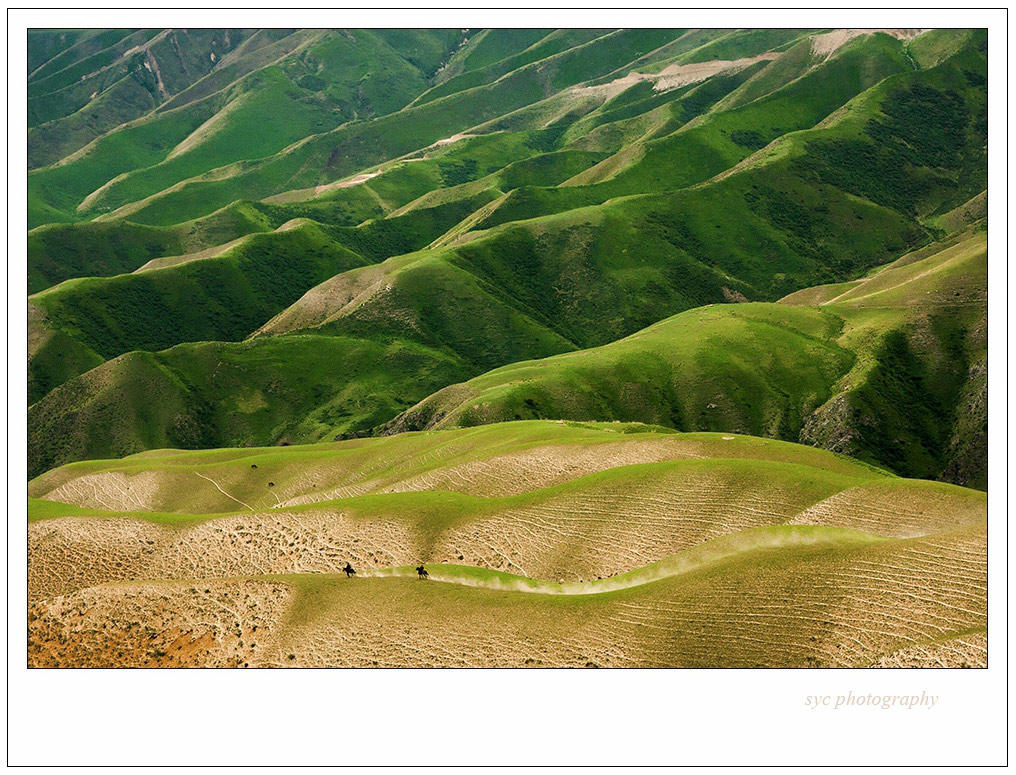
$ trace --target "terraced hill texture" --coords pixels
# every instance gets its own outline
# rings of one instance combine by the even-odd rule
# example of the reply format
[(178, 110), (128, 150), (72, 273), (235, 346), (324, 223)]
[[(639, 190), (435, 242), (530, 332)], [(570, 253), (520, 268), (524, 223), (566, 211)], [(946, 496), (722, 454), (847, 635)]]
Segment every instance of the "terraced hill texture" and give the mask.
[[(985, 494), (952, 485), (904, 479), (822, 450), (749, 436), (677, 433), (653, 426), (532, 421), (303, 447), (161, 453), (65, 466), (36, 479), (30, 485), (30, 662), (35, 665), (234, 666), (752, 666), (985, 665)], [(412, 567), (424, 562), (430, 579), (420, 581)], [(358, 571), (353, 579), (341, 575), (347, 561)]]
[(985, 30), (627, 29), (393, 29), (32, 30), (29, 35), (28, 272), (29, 663), (39, 666), (982, 666), (986, 664), (987, 321), (987, 34)]

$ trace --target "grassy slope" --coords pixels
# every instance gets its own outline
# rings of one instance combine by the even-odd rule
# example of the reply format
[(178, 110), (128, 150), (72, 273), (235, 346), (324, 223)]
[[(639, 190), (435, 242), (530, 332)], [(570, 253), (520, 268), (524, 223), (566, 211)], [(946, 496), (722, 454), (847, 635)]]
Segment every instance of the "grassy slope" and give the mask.
[(32, 230), (29, 235), (29, 293), (36, 293), (71, 277), (114, 275), (132, 271), (156, 256), (172, 255), (185, 252), (176, 232), (124, 223), (120, 224), (89, 223), (74, 227), (51, 225)]
[(226, 101), (204, 132), (195, 133), (169, 157), (152, 167), (134, 171), (105, 189), (89, 206), (92, 212), (108, 212), (128, 203), (142, 200), (180, 182), (241, 159), (251, 160), (269, 156), (304, 138), (334, 129), (347, 121), (395, 113), (426, 86), (426, 79), (420, 70), (372, 32), (358, 31), (350, 39), (338, 33), (327, 34), (296, 55), (253, 73), (231, 88)]
[(246, 30), (199, 29), (195, 30), (141, 31), (123, 38), (114, 45), (43, 78), (29, 79), (29, 110), (35, 124), (29, 130), (29, 167), (38, 168), (52, 164), (83, 147), (96, 138), (152, 111), (174, 94), (186, 88), (209, 72), (216, 63), (241, 46)]
[[(618, 199), (603, 205), (489, 228), (506, 220), (599, 200), (598, 185), (534, 189), (533, 183), (559, 181), (576, 169), (588, 169), (598, 158), (574, 145), (574, 150), (549, 150), (562, 141), (560, 132), (511, 130), (428, 151), (426, 159), (387, 166), (382, 174), (351, 188), (275, 203), (232, 206), (213, 219), (243, 211), (235, 228), (204, 229), (205, 219), (190, 222), (188, 234), (206, 232), (215, 236), (181, 237), (181, 226), (153, 228), (154, 241), (187, 240), (189, 250), (249, 229), (274, 228), (294, 215), (341, 225), (364, 214), (393, 213), (398, 217), (323, 232), (368, 260), (418, 248), (423, 237), (445, 247), (382, 264), (383, 277), (370, 275), (386, 291), (353, 299), (343, 288), (369, 289), (357, 271), (318, 287), (261, 330), (263, 334), (305, 330), (373, 343), (374, 346), (411, 341), (467, 367), (463, 377), (527, 357), (606, 344), (687, 307), (744, 297), (771, 301), (800, 287), (852, 277), (895, 256), (923, 237), (918, 219), (945, 207), (977, 177), (977, 68), (984, 65), (975, 40), (934, 57), (921, 55), (934, 70), (890, 77), (818, 128), (784, 138), (737, 173), (676, 193)], [(707, 107), (731, 91), (777, 89), (751, 102), (747, 93), (731, 110), (715, 110), (687, 129), (722, 133), (791, 99), (806, 114), (805, 126), (825, 110), (828, 91), (818, 87), (838, 73), (845, 89), (838, 101), (899, 65), (900, 44), (884, 36), (860, 37), (819, 68), (800, 52), (807, 40), (745, 78), (721, 85), (717, 79), (669, 97), (631, 88), (591, 112), (564, 136), (573, 143), (608, 126), (666, 109), (687, 119), (687, 101), (715, 81), (717, 87), (696, 109)], [(242, 338), (271, 316), (267, 306), (244, 312), (243, 326), (195, 311), (195, 328), (171, 339), (120, 340), (121, 289), (151, 284), (143, 275), (89, 284), (76, 298), (73, 285), (50, 292), (57, 300), (45, 309), (46, 324), (57, 333), (32, 363), (38, 375), (34, 397), (103, 358), (133, 347), (156, 348), (197, 337)], [(792, 392), (749, 409), (735, 400), (730, 421), (791, 438), (824, 390)], [(882, 163), (897, 163), (898, 190), (873, 193), (846, 164), (830, 168), (826, 162), (850, 143), (867, 143)], [(551, 83), (571, 83), (578, 53), (602, 52), (604, 60), (619, 56), (614, 36), (552, 54)], [(705, 417), (686, 418), (667, 393), (635, 399), (668, 423), (706, 422)], [(76, 228), (52, 227), (53, 251), (71, 254)], [(169, 274), (177, 278), (229, 262), (224, 259), (183, 264)], [(930, 107), (923, 145), (915, 145), (913, 113)], [(659, 50), (657, 64), (665, 67), (667, 55), (685, 56), (686, 37)], [(731, 36), (731, 55), (750, 55), (759, 42)], [(957, 138), (957, 116), (965, 134), (963, 149), (956, 156), (941, 151)], [(136, 262), (162, 247), (132, 247), (124, 261)], [(99, 292), (114, 310), (91, 308), (82, 315), (82, 306)], [(341, 428), (363, 429), (375, 405), (363, 406), (357, 420)], [(127, 223), (109, 227), (129, 238), (139, 232)], [(526, 65), (508, 81), (531, 71)]]
[[(36, 335), (47, 343), (30, 351), (31, 403), (99, 362), (133, 349), (159, 349), (186, 341), (241, 340), (318, 281), (340, 270), (421, 248), (487, 201), (491, 194), (481, 192), (475, 196), (365, 224), (361, 228), (325, 226), (299, 217), (299, 213), (321, 214), (299, 205), (241, 204), (204, 219), (167, 230), (124, 223), (112, 225), (96, 223), (72, 227), (50, 226), (34, 230), (29, 239), (38, 251), (29, 264), (61, 271), (86, 257), (91, 246), (111, 239), (120, 246), (113, 258), (136, 272), (107, 278), (73, 280), (31, 298), (37, 311)], [(175, 248), (158, 253), (180, 253), (236, 233), (252, 232), (263, 232), (216, 250), (146, 260), (163, 245)], [(140, 297), (148, 309), (141, 325), (135, 314)], [(161, 328), (167, 316), (176, 322), (172, 328)], [(205, 283), (218, 293), (206, 293)]]
[[(110, 62), (84, 79), (74, 77), (78, 71), (96, 64), (86, 60), (43, 79), (31, 82), (37, 114), (43, 112), (40, 102), (63, 114), (29, 134), (34, 167), (42, 167), (60, 160), (95, 137), (141, 116), (154, 119), (153, 128), (174, 108), (192, 106), (202, 98), (232, 90), (228, 99), (217, 101), (220, 111), (244, 93), (252, 95), (262, 109), (285, 110), (260, 126), (261, 133), (236, 134), (237, 148), (221, 163), (264, 155), (259, 146), (274, 144), (270, 154), (284, 147), (273, 143), (275, 134), (298, 132), (309, 114), (327, 122), (314, 132), (333, 128), (343, 121), (396, 111), (428, 87), (426, 82), (445, 56), (459, 44), (460, 32), (451, 30), (399, 31), (331, 31), (315, 34), (285, 30), (249, 31), (198, 30), (136, 33), (99, 55)], [(242, 130), (250, 121), (240, 117), (258, 105), (230, 105), (232, 129)], [(139, 38), (151, 39), (126, 57), (127, 45)], [(309, 133), (293, 135), (290, 143)], [(270, 89), (273, 83), (284, 91)]]
[[(202, 182), (194, 182), (159, 199), (131, 217), (153, 224), (165, 224), (197, 217), (244, 196), (265, 196), (292, 188), (333, 181), (371, 165), (411, 152), (501, 113), (545, 96), (547, 90), (557, 90), (618, 66), (666, 41), (671, 33), (664, 31), (618, 31), (554, 55), (546, 62), (524, 66), (493, 85), (458, 92), (391, 117), (357, 121), (321, 135), (311, 135), (307, 141), (263, 161), (231, 167)], [(61, 220), (72, 217), (70, 210), (118, 171), (123, 173), (140, 166), (136, 162), (124, 164), (121, 156), (111, 153), (114, 146), (127, 144), (127, 159), (140, 153), (156, 165), (179, 142), (197, 127), (193, 124), (173, 130), (197, 106), (195, 102), (140, 126), (109, 134), (93, 152), (62, 167), (37, 173), (34, 179), (35, 204), (41, 215), (31, 223), (44, 223), (42, 211), (62, 210), (66, 214)], [(391, 67), (379, 66), (376, 87), (369, 77), (357, 86), (369, 96), (372, 88), (380, 88), (379, 96), (389, 92), (384, 86)], [(90, 202), (88, 207), (108, 209), (124, 203), (123, 197), (106, 200), (101, 197)], [(306, 55), (281, 62), (280, 69), (293, 71), (306, 66)], [(344, 108), (343, 96), (325, 92), (326, 105)], [(341, 75), (349, 74), (348, 62), (336, 57), (336, 71)], [(147, 149), (154, 136), (163, 146), (156, 154)], [(229, 161), (257, 158), (243, 155), (244, 143)], [(178, 201), (200, 190), (200, 202)], [(374, 54), (389, 47), (373, 44), (364, 49)], [(311, 85), (298, 86), (305, 90), (327, 81), (321, 77)], [(302, 84), (306, 76), (294, 71), (291, 75)], [(372, 116), (370, 104), (359, 118)], [(170, 179), (159, 173), (167, 186)], [(176, 137), (170, 145), (164, 138)], [(372, 112), (382, 115), (384, 108)]]
[(812, 417), (800, 438), (888, 466), (907, 475), (939, 478), (981, 488), (987, 487), (987, 422), (986, 399), (987, 333), (987, 272), (986, 233), (981, 223), (937, 245), (938, 250), (906, 256), (884, 270), (824, 302), (823, 308), (841, 316), (846, 323), (841, 342), (865, 355), (837, 387), (836, 396)]
[(467, 426), (519, 419), (554, 418), (578, 420), (636, 420), (687, 430), (727, 430), (796, 439), (804, 418), (830, 397), (830, 388), (851, 366), (855, 356), (835, 343), (843, 322), (834, 315), (814, 310), (784, 308), (763, 304), (710, 306), (682, 313), (617, 342), (544, 360), (512, 364), (437, 393), (393, 423), (391, 429)]
[[(609, 257), (624, 254), (613, 247), (636, 228), (618, 218), (619, 231), (588, 250), (594, 230), (581, 221), (553, 242), (534, 228), (507, 227), (504, 232), (468, 244), (445, 258), (425, 255), (411, 262), (399, 258), (377, 283), (388, 288), (383, 294), (368, 294), (351, 306), (349, 294), (323, 294), (332, 311), (346, 305), (336, 316), (321, 315), (308, 331), (382, 342), (414, 340), (467, 365), (474, 374), (501, 364), (609, 341), (673, 310), (724, 299), (721, 288), (756, 295), (757, 290), (687, 261), (694, 275), (647, 263), (678, 252), (666, 240), (648, 241), (643, 228), (639, 250), (641, 269), (611, 265)], [(746, 376), (752, 369), (721, 367), (729, 373), (704, 402), (706, 387), (692, 389), (695, 400), (676, 401), (666, 365), (653, 368), (662, 386), (636, 389), (626, 388), (615, 378), (591, 394), (609, 392), (613, 399), (598, 398), (595, 413), (581, 401), (575, 408), (580, 417), (611, 418), (640, 406), (638, 418), (680, 427), (731, 428), (795, 438), (805, 417), (829, 396), (830, 387), (849, 365), (851, 354), (828, 348), (828, 359), (797, 370), (815, 348), (813, 341), (791, 337), (784, 352), (783, 368), (808, 375), (794, 388), (772, 387), (753, 405), (740, 397), (753, 395)], [(489, 419), (516, 416), (556, 416), (560, 408), (540, 407), (537, 397), (517, 394), (505, 406), (481, 415)], [(558, 284), (556, 294), (550, 296), (539, 272), (545, 259), (570, 268), (569, 285)], [(384, 422), (371, 401), (353, 427), (363, 429), (368, 418)], [(744, 222), (730, 240), (751, 248), (751, 241), (738, 239), (752, 223)], [(770, 343), (774, 329), (761, 325), (757, 341)], [(267, 327), (270, 334), (290, 330), (283, 319)], [(688, 296), (694, 278), (700, 283), (702, 296)], [(88, 416), (77, 417), (82, 434), (88, 435)], [(528, 254), (538, 262), (528, 268), (518, 260)], [(301, 302), (285, 314), (299, 318)], [(626, 391), (632, 407), (625, 408), (620, 396)], [(576, 274), (576, 258), (589, 268)], [(758, 360), (747, 352), (741, 361), (750, 364)], [(705, 409), (709, 403), (725, 408), (719, 411)], [(210, 398), (228, 404), (226, 395)], [(646, 367), (644, 360), (626, 371)], [(62, 406), (60, 398), (47, 406)]]
[(146, 272), (98, 279), (86, 278), (70, 280), (32, 297), (32, 303), (46, 310), (52, 326), (62, 329), (107, 359), (134, 349), (161, 349), (184, 341), (239, 340), (310, 288), (340, 271), (365, 264), (367, 260), (343, 246), (314, 224), (304, 224), (286, 231), (254, 236), (221, 257)]
[[(672, 429), (637, 424), (528, 421), (463, 429), (400, 434), (396, 436), (350, 440), (326, 444), (193, 451), (171, 450), (147, 452), (116, 460), (96, 460), (71, 463), (41, 475), (28, 485), (32, 497), (43, 497), (76, 480), (108, 472), (156, 477), (151, 504), (152, 510), (209, 513), (234, 511), (237, 505), (213, 489), (193, 490), (179, 486), (194, 469), (201, 469), (232, 493), (262, 508), (277, 502), (264, 491), (265, 480), (275, 481), (281, 498), (295, 502), (317, 502), (316, 484), (347, 487), (345, 494), (398, 489), (400, 483), (419, 481), (422, 489), (454, 489), (469, 495), (489, 497), (505, 490), (521, 494), (542, 487), (532, 481), (566, 482), (586, 472), (612, 468), (628, 460), (617, 447), (633, 445), (651, 455), (647, 460), (710, 458), (730, 460), (766, 460), (778, 465), (809, 467), (836, 481), (845, 477), (861, 481), (889, 477), (885, 472), (824, 450), (768, 439), (709, 433), (676, 434)], [(484, 469), (489, 462), (518, 457), (532, 461), (521, 465), (534, 470), (506, 480), (496, 467), (484, 475), (460, 477), (450, 488), (438, 475), (468, 466)], [(540, 453), (544, 450), (567, 452), (573, 461), (588, 461), (574, 468), (557, 470)], [(257, 465), (257, 476), (251, 475), (251, 465)]]
[[(39, 227), (30, 231), (29, 252), (30, 292), (36, 292), (70, 277), (110, 275), (134, 270), (154, 258), (194, 252), (221, 245), (251, 232), (268, 230), (301, 216), (329, 225), (352, 227), (379, 216), (404, 214), (403, 208), (434, 210), (436, 205), (450, 205), (444, 210), (458, 212), (460, 221), (479, 206), (478, 198), (489, 199), (504, 189), (563, 180), (603, 157), (595, 152), (573, 151), (542, 154), (541, 131), (481, 136), (431, 150), (410, 161), (387, 165), (381, 175), (359, 184), (312, 196), (314, 189), (271, 197), (265, 202), (238, 201), (202, 218), (171, 225), (145, 226), (121, 219)], [(422, 229), (423, 237), (399, 244), (403, 252), (424, 246), (435, 236)], [(456, 192), (472, 181), (467, 191), (425, 202), (421, 199), (446, 187)], [(373, 224), (365, 231), (408, 230), (405, 219), (401, 224)], [(381, 257), (401, 252), (392, 245)]]
[[(379, 343), (371, 340), (300, 335), (283, 340), (265, 339), (252, 344), (216, 342), (185, 344), (157, 353), (136, 352), (123, 355), (73, 380), (30, 407), (30, 466), (36, 474), (64, 461), (130, 454), (157, 447), (203, 448), (271, 442), (311, 441), (372, 428), (444, 384), (470, 373), (452, 357), (408, 342)], [(393, 371), (401, 375), (398, 381), (389, 379)]]
[[(885, 77), (909, 69), (899, 42), (887, 36), (873, 36), (858, 39), (824, 63), (776, 90), (746, 105), (712, 113), (668, 136), (647, 143), (638, 161), (609, 176), (600, 186), (603, 198), (648, 191), (671, 190), (701, 182), (729, 168), (769, 142), (787, 133), (811, 128), (854, 96), (873, 86)], [(587, 183), (602, 182), (593, 177)]]
[(975, 420), (961, 408), (982, 386), (985, 352), (986, 250), (984, 231), (967, 231), (915, 261), (907, 256), (867, 280), (835, 287), (817, 308), (811, 292), (794, 293), (784, 304), (723, 305), (688, 311), (609, 345), (538, 361), (513, 364), (436, 393), (389, 425), (391, 430), (465, 426), (528, 418), (642, 421), (688, 430), (734, 430), (820, 444), (913, 476), (942, 477), (984, 487), (987, 451), (977, 441), (960, 450), (961, 430), (972, 422), (975, 438), (986, 437), (986, 415)]
[[(808, 105), (810, 99), (813, 103), (816, 95), (820, 95), (824, 99), (829, 99), (826, 89), (820, 88), (822, 83), (829, 80), (840, 82), (844, 85), (852, 84), (844, 94), (853, 93), (881, 72), (873, 63), (879, 61), (879, 56), (888, 56), (898, 44), (881, 35), (868, 38), (859, 38), (849, 46), (847, 51), (838, 54), (833, 59), (811, 72), (806, 71), (803, 77), (793, 85), (792, 93), (784, 93), (788, 87), (781, 88), (776, 92), (751, 105), (749, 110), (762, 116), (770, 109), (769, 103), (774, 101), (781, 105), (788, 101), (793, 102), (797, 108)], [(535, 214), (546, 212), (547, 202), (534, 203), (530, 197), (516, 195), (511, 198), (508, 205), (499, 207), (495, 212), (495, 219), (489, 225), (502, 222), (507, 218), (530, 217)], [(668, 106), (671, 113), (682, 116), (681, 121), (686, 121), (698, 111), (709, 105), (708, 99), (703, 104), (698, 96), (693, 101), (694, 105), (686, 104), (691, 98), (691, 94), (686, 98), (678, 98), (676, 102), (669, 99), (666, 93), (658, 97), (668, 99)], [(580, 190), (569, 196), (561, 203), (552, 205), (550, 209), (559, 209), (570, 200), (574, 203), (569, 206), (596, 201), (601, 201), (613, 192), (598, 190), (596, 186), (588, 187), (592, 190), (586, 191), (587, 187), (579, 186)], [(747, 115), (741, 115), (744, 111), (740, 109), (732, 111), (724, 111), (707, 116), (706, 125), (712, 126), (718, 122), (739, 126), (756, 123), (763, 119), (752, 119)], [(647, 106), (643, 104), (646, 100), (635, 100), (633, 105), (631, 98), (622, 95), (608, 104), (613, 104), (624, 98), (625, 102), (621, 106), (607, 111), (598, 121), (610, 118), (610, 125), (621, 123), (618, 117), (619, 112), (636, 110), (644, 115)], [(449, 184), (448, 176), (443, 169), (440, 177), (431, 176), (428, 182), (418, 181), (416, 185), (423, 183), (424, 189), (417, 188), (416, 196), (434, 187)], [(475, 154), (466, 154), (458, 165), (456, 173), (470, 175), (469, 166), (476, 166), (477, 158)], [(517, 177), (504, 180), (491, 182), (491, 187), (514, 188), (530, 183), (530, 179), (518, 180)], [(808, 108), (818, 117), (822, 117), (829, 110), (825, 103)], [(730, 164), (743, 157), (752, 148), (739, 146), (743, 149), (728, 160)], [(693, 94), (697, 95), (715, 81), (719, 84), (723, 79), (713, 79), (702, 86), (693, 90)], [(652, 190), (654, 184), (643, 180), (634, 190)], [(768, 70), (783, 63), (783, 57), (769, 64), (764, 70)], [(681, 183), (675, 179), (668, 178), (667, 188)], [(865, 68), (859, 68), (856, 61), (860, 59), (869, 62)], [(46, 188), (40, 181), (33, 186), (33, 190)], [(66, 190), (68, 181), (61, 180), (60, 191)], [(670, 154), (668, 151), (665, 155), (683, 158), (689, 154)], [(130, 157), (129, 153), (125, 154), (121, 151), (117, 153), (116, 158)], [(656, 173), (662, 168), (655, 162), (651, 166)], [(536, 195), (545, 198), (552, 195), (549, 191)], [(400, 201), (393, 202), (396, 207), (409, 200), (404, 198)], [(714, 97), (709, 98), (714, 100), (723, 93), (722, 88)], [(196, 151), (192, 151), (177, 159), (193, 155)], [(719, 131), (721, 135), (726, 130), (714, 129), (708, 131)], [(74, 177), (80, 179), (80, 175), (75, 169)], [(70, 175), (70, 171), (63, 171), (59, 174)], [(697, 159), (699, 155), (691, 154), (690, 158)], [(387, 199), (388, 195), (382, 191), (382, 198)], [(835, 97), (842, 102), (842, 94)], [(679, 133), (672, 136), (676, 138), (683, 135)], [(98, 185), (98, 180), (89, 186)], [(738, 130), (743, 133), (747, 131), (742, 128)], [(477, 174), (483, 174), (483, 170), (478, 170)], [(539, 181), (540, 176), (536, 176), (534, 180)], [(669, 118), (672, 123), (677, 118)], [(554, 183), (552, 179), (544, 183)], [(811, 84), (806, 87), (799, 84)], [(580, 140), (581, 136), (572, 140)], [(86, 158), (82, 163), (90, 161)]]

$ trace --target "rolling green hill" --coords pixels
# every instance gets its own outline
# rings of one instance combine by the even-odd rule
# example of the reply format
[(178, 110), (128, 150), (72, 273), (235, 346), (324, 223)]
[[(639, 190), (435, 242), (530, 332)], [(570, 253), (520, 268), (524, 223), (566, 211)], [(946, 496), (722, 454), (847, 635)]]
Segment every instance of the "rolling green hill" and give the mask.
[(64, 461), (127, 454), (160, 447), (199, 448), (263, 443), (267, 439), (279, 443), (303, 442), (364, 433), (444, 385), (471, 373), (459, 360), (411, 342), (399, 341), (383, 344), (369, 340), (340, 337), (296, 336), (283, 341), (271, 339), (254, 344), (214, 342), (183, 344), (158, 353), (132, 352), (110, 360), (48, 395), (29, 410), (32, 425), (29, 464), (36, 473)]
[[(292, 33), (240, 53), (232, 81), (218, 69), (152, 113), (109, 134), (65, 163), (32, 173), (30, 188), (42, 194), (69, 174), (95, 192), (79, 215), (107, 200), (119, 216), (33, 229), (30, 235), (31, 318), (29, 420), (35, 450), (32, 471), (85, 456), (120, 455), (152, 446), (298, 442), (378, 430), (411, 404), (447, 386), (387, 429), (535, 417), (642, 420), (684, 429), (734, 429), (840, 448), (908, 474), (983, 484), (983, 444), (959, 429), (983, 425), (979, 410), (954, 417), (958, 406), (978, 407), (983, 346), (962, 340), (978, 327), (974, 311), (961, 321), (901, 313), (874, 326), (839, 304), (793, 317), (787, 308), (729, 308), (727, 301), (774, 302), (801, 289), (850, 281), (978, 217), (976, 203), (985, 181), (983, 37), (968, 32), (831, 37), (809, 32), (657, 31), (429, 34)], [(250, 151), (228, 138), (245, 131), (242, 116), (264, 115), (275, 91), (343, 81), (374, 56), (396, 56), (427, 75), (401, 109), (370, 111), (327, 133), (309, 133), (293, 113), (294, 146), (187, 178), (206, 158), (212, 166)], [(313, 398), (261, 407), (257, 423), (231, 421), (235, 384), (219, 379), (211, 352), (295, 365), (274, 371), (283, 394), (305, 382), (306, 337), (335, 337), (334, 353), (406, 351), (419, 355), (405, 373), (334, 372), (309, 379)], [(919, 382), (946, 360), (956, 366), (952, 377), (934, 376), (936, 400), (901, 424), (848, 431), (893, 401), (889, 375), (903, 369)], [(165, 413), (127, 411), (115, 432), (96, 428), (115, 401), (148, 382), (149, 363), (170, 363), (186, 380), (168, 383)], [(616, 356), (575, 376), (516, 381), (510, 363), (603, 346)], [(132, 153), (186, 115), (211, 124), (142, 159)], [(691, 332), (702, 325), (740, 354), (728, 364)], [(311, 176), (305, 162), (332, 142), (326, 175)], [(265, 169), (303, 164), (282, 186), (268, 185)], [(265, 46), (295, 45), (270, 67), (256, 66)], [(206, 187), (232, 189), (238, 201), (205, 197)], [(653, 324), (702, 305), (716, 305), (695, 325), (696, 313)], [(500, 396), (474, 402), (475, 378)], [(377, 132), (382, 146), (359, 145)], [(588, 362), (583, 351), (561, 361)]]
[(713, 305), (679, 314), (629, 337), (597, 348), (503, 367), (464, 383), (443, 389), (389, 424), (389, 431), (466, 426), (533, 418), (640, 421), (687, 430), (730, 430), (814, 443), (914, 476), (946, 479), (985, 488), (987, 413), (967, 411), (968, 405), (983, 406), (985, 398), (987, 283), (986, 233), (976, 228), (902, 258), (872, 276), (853, 283), (798, 292), (775, 304)]
[[(275, 152), (311, 133), (331, 130), (346, 120), (396, 111), (426, 88), (428, 79), (463, 38), (459, 31), (325, 31), (200, 29), (132, 32), (87, 57), (91, 42), (105, 35), (115, 39), (116, 31), (86, 37), (32, 73), (29, 80), (29, 167), (42, 168), (61, 162), (83, 148), (94, 165), (100, 155), (113, 164), (119, 163), (104, 149), (104, 135), (121, 132), (125, 124), (136, 130), (128, 148), (142, 150), (141, 138), (172, 138), (166, 127), (184, 128), (190, 119), (186, 137), (166, 156), (152, 156), (149, 161), (171, 166), (154, 173), (164, 178)], [(185, 158), (179, 172), (172, 172), (172, 160)]]

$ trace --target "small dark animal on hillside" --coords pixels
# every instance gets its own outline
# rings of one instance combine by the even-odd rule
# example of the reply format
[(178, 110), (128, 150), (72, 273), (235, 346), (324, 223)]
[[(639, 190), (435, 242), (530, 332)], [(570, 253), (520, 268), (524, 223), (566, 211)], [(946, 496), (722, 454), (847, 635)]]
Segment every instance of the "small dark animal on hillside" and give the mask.
[(251, 469), (256, 469), (259, 467), (255, 464), (252, 464), (251, 467)]
[(270, 488), (275, 486), (274, 482), (270, 481), (268, 484), (268, 488), (269, 486)]
[(423, 579), (428, 577), (428, 573), (424, 566), (422, 565), (416, 568), (419, 578)]
[(343, 569), (343, 572), (345, 572), (348, 578), (357, 573), (348, 561), (346, 565)]

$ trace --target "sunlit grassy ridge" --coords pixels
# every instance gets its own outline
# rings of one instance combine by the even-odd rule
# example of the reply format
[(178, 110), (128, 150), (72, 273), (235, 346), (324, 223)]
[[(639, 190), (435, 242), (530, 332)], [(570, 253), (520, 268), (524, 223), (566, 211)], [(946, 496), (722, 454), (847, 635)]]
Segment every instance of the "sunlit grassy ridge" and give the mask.
[[(467, 555), (468, 563), (543, 578), (551, 574), (576, 579), (625, 571), (707, 540), (773, 525), (827, 525), (898, 537), (945, 529), (980, 519), (985, 495), (953, 486), (901, 479), (841, 456), (803, 446), (745, 436), (664, 433), (650, 426), (529, 422), (274, 450), (219, 450), (199, 453), (163, 452), (112, 461), (78, 463), (48, 472), (30, 485), (29, 521), (61, 526), (63, 517), (100, 518), (95, 527), (117, 541), (131, 538), (120, 531), (139, 520), (152, 523), (170, 543), (162, 548), (174, 556), (196, 540), (214, 555), (224, 530), (254, 531), (253, 555), (223, 558), (230, 575), (245, 572), (261, 553), (272, 568), (297, 567), (305, 561), (334, 562), (346, 552), (369, 570), (389, 559), (453, 562)], [(301, 535), (300, 548), (287, 550), (271, 536), (277, 529)]]
[[(594, 349), (506, 366), (465, 383), (445, 388), (396, 420), (390, 430), (464, 426), (534, 418), (642, 421), (687, 430), (729, 430), (822, 442), (835, 435), (845, 445), (832, 447), (910, 475), (955, 478), (983, 487), (985, 474), (983, 453), (952, 444), (954, 436), (971, 440), (970, 415), (961, 407), (984, 386), (972, 368), (986, 357), (986, 244), (984, 231), (969, 231), (913, 260), (907, 257), (861, 282), (793, 294), (780, 304), (719, 305), (687, 311), (622, 340)], [(980, 415), (974, 434), (986, 434), (986, 415)]]
[[(313, 474), (320, 466), (322, 480), (341, 474), (343, 479), (333, 485), (354, 486), (375, 478), (385, 486), (448, 467), (477, 463), (500, 456), (528, 453), (558, 443), (579, 454), (618, 444), (640, 444), (687, 449), (686, 457), (764, 458), (792, 464), (808, 465), (840, 474), (872, 475), (872, 467), (822, 450), (780, 441), (723, 434), (676, 434), (672, 429), (633, 423), (579, 423), (528, 421), (508, 424), (496, 424), (439, 433), (421, 432), (320, 444), (279, 447), (196, 450), (162, 450), (141, 453), (116, 460), (79, 461), (48, 472), (32, 482), (30, 492), (37, 496), (74, 478), (104, 471), (122, 471), (131, 475), (147, 469), (187, 477), (192, 467), (228, 470), (245, 477), (259, 472), (246, 486), (262, 489), (269, 479), (282, 488), (278, 494), (285, 495), (290, 479), (297, 488), (288, 497), (308, 495), (305, 485), (313, 483)], [(167, 497), (219, 497), (211, 487), (200, 494), (182, 488), (166, 486)], [(276, 502), (270, 493), (260, 492), (267, 505)], [(547, 476), (555, 476), (554, 470), (548, 469)], [(874, 469), (875, 475), (887, 475)]]

